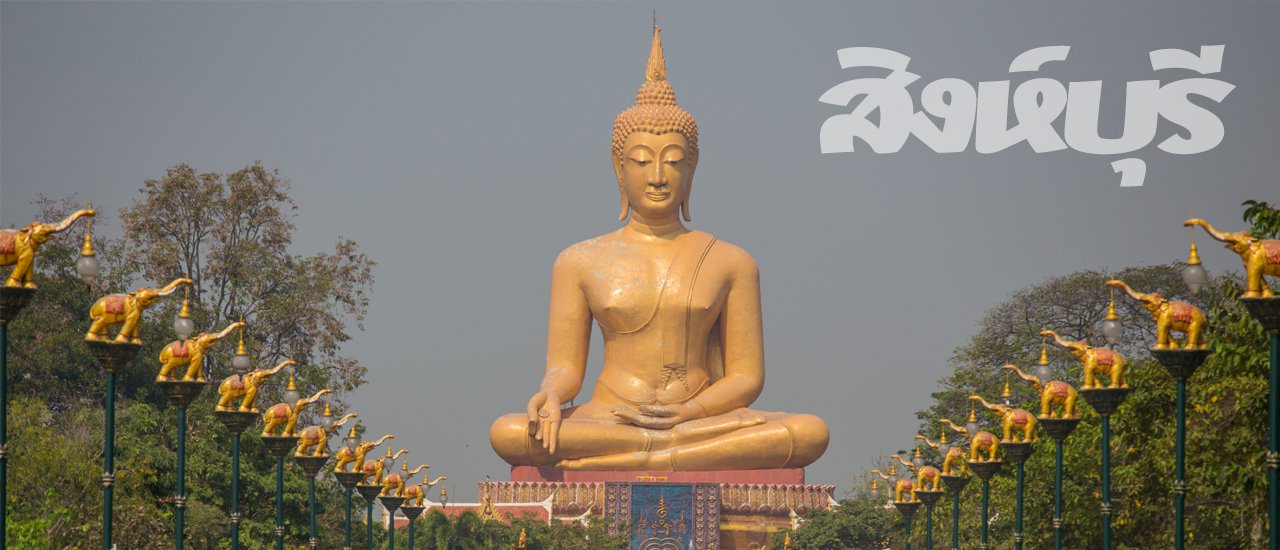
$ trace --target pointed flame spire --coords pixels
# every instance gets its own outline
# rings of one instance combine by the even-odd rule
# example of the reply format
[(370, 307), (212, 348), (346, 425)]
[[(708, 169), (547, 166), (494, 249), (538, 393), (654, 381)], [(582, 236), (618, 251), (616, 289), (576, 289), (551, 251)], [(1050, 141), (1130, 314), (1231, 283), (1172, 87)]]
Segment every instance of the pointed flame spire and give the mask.
[(646, 70), (646, 80), (652, 82), (663, 81), (667, 79), (667, 72), (660, 34), (661, 28), (657, 26), (655, 21), (653, 28), (653, 36), (651, 49)]
[(1115, 291), (1114, 287), (1110, 287), (1110, 301), (1107, 314), (1106, 315), (1106, 320), (1114, 321), (1118, 319), (1115, 307), (1114, 295)]
[[(243, 356), (248, 355), (247, 352), (244, 341), (244, 326), (242, 325), (239, 330), (239, 338), (237, 346), (236, 355), (240, 355)], [(243, 316), (241, 316), (240, 320), (243, 324)], [(185, 309), (185, 300), (184, 302), (184, 311)]]
[[(1186, 263), (1189, 265), (1197, 265), (1201, 264), (1194, 238), (1195, 234), (1195, 226), (1189, 227), (1190, 235), (1190, 246), (1188, 258)], [(1194, 218), (1194, 210), (1190, 210), (1191, 218)]]
[(1049, 360), (1047, 356), (1047, 337), (1042, 335), (1042, 349), (1040, 357), (1037, 365), (1044, 366), (1049, 365)]
[[(91, 234), (92, 218), (87, 218), (86, 221), (86, 229), (83, 246), (82, 245), (81, 256), (94, 256), (95, 252), (92, 245), (91, 238)], [(92, 201), (88, 201), (88, 209), (93, 210)]]
[(185, 318), (189, 318), (191, 317), (189, 305), (189, 286), (184, 286), (184, 297), (181, 309), (178, 317)]

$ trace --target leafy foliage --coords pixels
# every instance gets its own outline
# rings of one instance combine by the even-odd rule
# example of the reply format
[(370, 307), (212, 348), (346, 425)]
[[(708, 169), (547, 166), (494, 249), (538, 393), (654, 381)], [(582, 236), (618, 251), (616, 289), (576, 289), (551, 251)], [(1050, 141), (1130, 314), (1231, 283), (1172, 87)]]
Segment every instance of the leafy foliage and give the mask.
[[(1044, 325), (1072, 339), (1088, 339), (1092, 345), (1103, 345), (1099, 328), (1111, 293), (1104, 281), (1118, 277), (1140, 290), (1198, 304), (1209, 319), (1204, 333), (1213, 354), (1188, 382), (1187, 469), (1187, 534), (1192, 548), (1225, 549), (1261, 547), (1266, 537), (1266, 454), (1268, 385), (1268, 336), (1238, 301), (1242, 280), (1233, 272), (1218, 276), (1196, 296), (1188, 295), (1180, 279), (1180, 264), (1123, 268), (1117, 272), (1085, 271), (1052, 278), (1016, 292), (985, 313), (971, 342), (957, 349), (951, 359), (952, 373), (942, 379), (929, 407), (919, 412), (922, 433), (936, 438), (941, 417), (963, 423), (969, 412), (968, 395), (977, 394), (992, 400), (1001, 393), (1005, 378), (998, 368), (1005, 363), (1032, 366), (1041, 352), (1039, 329)], [(1131, 361), (1127, 379), (1134, 390), (1112, 418), (1112, 475), (1113, 541), (1117, 549), (1173, 548), (1173, 514), (1175, 383), (1147, 351), (1154, 342), (1154, 325), (1148, 312), (1121, 294), (1115, 303), (1127, 333), (1116, 348)], [(1081, 399), (1082, 422), (1064, 444), (1064, 548), (1100, 547), (1100, 418)], [(1054, 442), (1043, 434), (1026, 466), (1024, 524), (1025, 548), (1043, 548), (1052, 545)], [(792, 548), (884, 548), (883, 542), (856, 544), (838, 534), (877, 523), (846, 513), (844, 503), (837, 511), (808, 514), (806, 523), (792, 535)], [(991, 481), (989, 535), (996, 548), (1011, 547), (1015, 498), (1014, 468), (1008, 463)], [(960, 496), (960, 541), (978, 541), (981, 483), (975, 480)], [(1280, 211), (1263, 202), (1247, 201), (1244, 216), (1254, 235), (1265, 238), (1280, 237)], [(1049, 346), (1057, 377), (1078, 384), (1081, 370), (1073, 356)], [(935, 506), (935, 546), (950, 538), (951, 499), (948, 495)], [(1015, 405), (1038, 413), (1039, 401), (1032, 389), (1015, 378), (1010, 382)], [(884, 499), (872, 499), (865, 489), (869, 476), (861, 475), (852, 498), (878, 510)], [(892, 529), (878, 531), (901, 547), (902, 525), (898, 517)], [(923, 545), (922, 510), (913, 523), (912, 545)], [(996, 416), (979, 411), (981, 429), (996, 431)], [(927, 463), (940, 466), (940, 456), (926, 448)], [(782, 548), (776, 536), (772, 548)]]

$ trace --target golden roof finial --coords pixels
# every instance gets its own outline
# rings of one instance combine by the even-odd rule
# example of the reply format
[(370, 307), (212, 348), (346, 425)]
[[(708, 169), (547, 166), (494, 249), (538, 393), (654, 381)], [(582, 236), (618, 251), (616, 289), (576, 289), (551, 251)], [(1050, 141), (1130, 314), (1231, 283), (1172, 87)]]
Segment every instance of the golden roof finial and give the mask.
[[(81, 252), (81, 256), (94, 256), (95, 252), (92, 245), (91, 238), (91, 232), (92, 218), (88, 218), (86, 221), (86, 231)], [(93, 211), (92, 201), (88, 201), (88, 209)]]
[(292, 372), (290, 372), (289, 382), (288, 383), (287, 390), (293, 391), (297, 391), (297, 387), (295, 381), (294, 376)]
[(353, 439), (357, 437), (356, 429), (356, 425), (354, 425), (349, 429), (348, 438), (353, 438)]
[(324, 409), (323, 416), (327, 417), (331, 417), (332, 415), (331, 408), (330, 404), (326, 401)]
[[(244, 326), (242, 325), (239, 330), (239, 340), (237, 346), (236, 355), (248, 355), (247, 352), (244, 341)], [(243, 316), (241, 316), (240, 320), (243, 324)]]
[[(1040, 357), (1037, 365), (1045, 366), (1049, 365), (1049, 360), (1047, 356), (1047, 337), (1042, 335), (1042, 349)], [(1044, 328), (1042, 325), (1042, 331)]]
[(914, 451), (913, 458), (920, 458), (921, 456), (921, 451), (919, 445), (917, 444)]
[[(1195, 226), (1189, 226), (1190, 234), (1190, 246), (1188, 258), (1186, 263), (1189, 265), (1199, 265), (1201, 262), (1194, 239), (1195, 231)], [(1191, 218), (1194, 218), (1194, 210), (1190, 210)]]
[(1009, 377), (1009, 373), (1007, 370), (1005, 374), (1005, 378), (1004, 387), (1001, 396), (1002, 399), (1009, 399), (1012, 395), (1010, 390)]
[(939, 439), (940, 444), (947, 444), (946, 431), (947, 430), (943, 429), (941, 430), (940, 431), (940, 441)]
[(401, 468), (402, 472), (406, 472), (406, 474), (408, 470), (407, 466), (407, 462), (403, 462), (401, 465)]
[(1110, 301), (1107, 314), (1106, 315), (1106, 320), (1114, 321), (1118, 319), (1115, 307), (1114, 296), (1114, 291), (1115, 287), (1110, 287)]
[(184, 297), (181, 309), (178, 317), (185, 318), (190, 318), (189, 299), (189, 291), (190, 287), (186, 286), (184, 289)]
[(653, 36), (651, 48), (646, 71), (646, 80), (650, 82), (655, 82), (667, 80), (667, 72), (660, 34), (661, 28), (656, 25), (656, 14), (653, 29)]
[(970, 413), (967, 422), (973, 423), (977, 423), (976, 412), (974, 407), (974, 403), (972, 400), (970, 401), (971, 407)]

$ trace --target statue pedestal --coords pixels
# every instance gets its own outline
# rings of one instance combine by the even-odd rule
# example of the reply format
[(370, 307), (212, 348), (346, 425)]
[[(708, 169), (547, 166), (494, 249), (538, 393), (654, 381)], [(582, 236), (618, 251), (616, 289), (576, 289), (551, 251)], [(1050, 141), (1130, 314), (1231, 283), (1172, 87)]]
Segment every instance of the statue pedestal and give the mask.
[[(637, 515), (655, 513), (658, 502), (669, 489), (672, 495), (665, 498), (683, 499), (686, 492), (693, 494), (695, 503), (708, 503), (707, 499), (718, 500), (718, 505), (700, 508), (705, 517), (714, 509), (719, 515), (712, 520), (718, 525), (718, 537), (701, 545), (689, 546), (698, 549), (767, 547), (770, 536), (791, 527), (793, 513), (798, 515), (814, 509), (828, 509), (833, 503), (834, 485), (805, 485), (803, 469), (712, 471), (563, 471), (550, 468), (512, 467), (510, 482), (491, 481), (479, 483), (479, 500), (503, 505), (524, 504), (530, 505), (550, 500), (552, 520), (570, 520), (588, 515), (616, 517), (630, 515), (630, 524), (638, 524)], [(620, 500), (625, 493), (630, 504), (623, 505)], [(632, 500), (631, 495), (644, 495), (641, 500)]]

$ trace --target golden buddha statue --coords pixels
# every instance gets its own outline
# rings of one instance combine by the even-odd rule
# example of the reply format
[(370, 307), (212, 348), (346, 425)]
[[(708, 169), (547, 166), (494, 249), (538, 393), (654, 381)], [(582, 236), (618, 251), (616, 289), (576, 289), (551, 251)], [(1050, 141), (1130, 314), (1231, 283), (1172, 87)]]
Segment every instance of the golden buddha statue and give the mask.
[[(502, 416), (492, 424), (490, 439), (494, 449), (508, 464), (578, 470), (724, 470), (798, 468), (815, 462), (827, 449), (829, 434), (824, 420), (812, 415), (759, 411), (747, 408), (760, 395), (765, 377), (758, 268), (745, 250), (683, 225), (689, 219), (689, 195), (698, 158), (697, 126), (692, 116), (677, 105), (666, 74), (659, 29), (655, 25), (645, 81), (634, 105), (618, 116), (613, 127), (612, 161), (621, 195), (621, 229), (567, 247), (554, 262), (552, 274), (546, 369), (540, 388), (528, 402), (526, 412)], [(563, 408), (583, 387), (592, 321), (602, 327), (605, 363), (589, 402), (578, 406)]]

